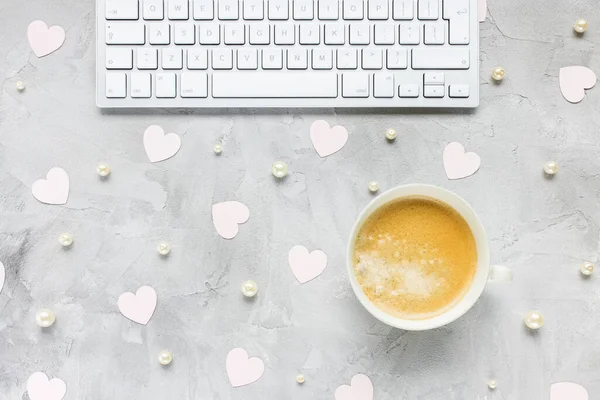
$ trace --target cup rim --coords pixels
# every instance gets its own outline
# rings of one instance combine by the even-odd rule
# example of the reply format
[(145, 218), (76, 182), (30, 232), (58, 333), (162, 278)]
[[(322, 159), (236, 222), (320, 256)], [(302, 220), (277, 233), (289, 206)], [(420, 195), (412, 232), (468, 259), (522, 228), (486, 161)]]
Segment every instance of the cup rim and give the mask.
[[(405, 330), (418, 331), (434, 329), (447, 325), (464, 315), (477, 301), (481, 295), (488, 280), (491, 268), (488, 240), (481, 221), (474, 210), (462, 197), (451, 191), (438, 186), (427, 184), (412, 183), (394, 187), (382, 193), (369, 202), (363, 209), (355, 221), (348, 240), (346, 263), (349, 281), (356, 296), (364, 308), (377, 319), (390, 326)], [(426, 319), (403, 319), (386, 313), (369, 300), (358, 282), (354, 269), (354, 244), (358, 232), (367, 218), (384, 205), (396, 200), (415, 196), (421, 196), (433, 198), (446, 204), (451, 207), (461, 215), (469, 225), (476, 242), (478, 256), (476, 274), (466, 294), (454, 305), (440, 314)]]

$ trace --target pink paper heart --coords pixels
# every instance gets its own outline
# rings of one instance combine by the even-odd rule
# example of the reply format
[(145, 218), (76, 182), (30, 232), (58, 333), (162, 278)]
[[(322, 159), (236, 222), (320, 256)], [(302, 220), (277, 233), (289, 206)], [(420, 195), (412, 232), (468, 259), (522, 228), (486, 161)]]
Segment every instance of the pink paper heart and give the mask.
[(59, 167), (53, 167), (47, 174), (46, 179), (40, 179), (34, 182), (32, 186), (32, 194), (37, 200), (45, 204), (58, 205), (66, 204), (69, 193), (69, 177), (65, 170)]
[(38, 58), (40, 58), (52, 53), (57, 50), (63, 45), (66, 36), (64, 29), (60, 26), (53, 26), (49, 28), (45, 22), (37, 19), (29, 24), (27, 32), (28, 40), (32, 49)]
[(487, 8), (487, 1), (485, 0), (478, 0), (478, 18), (479, 22), (484, 22), (486, 18)]
[(309, 253), (309, 251), (302, 245), (295, 246), (289, 251), (288, 260), (293, 273), (298, 281), (302, 284), (307, 282), (319, 276), (323, 272), (327, 265), (327, 255), (321, 250), (315, 250)]
[(346, 128), (339, 125), (332, 127), (325, 120), (317, 120), (311, 125), (310, 132), (311, 140), (315, 149), (320, 156), (321, 157), (326, 157), (340, 150), (346, 143), (348, 139), (348, 132)]
[(589, 68), (582, 66), (569, 66), (567, 67), (560, 68), (559, 73), (559, 84), (562, 95), (568, 101), (572, 103), (577, 103), (583, 100), (585, 96), (585, 89), (590, 89), (594, 87), (597, 79), (595, 73)]
[(2, 291), (5, 281), (5, 268), (4, 264), (0, 261), (0, 292)]
[(228, 377), (232, 386), (234, 387), (238, 387), (250, 384), (260, 379), (264, 372), (264, 362), (259, 358), (255, 357), (249, 358), (246, 350), (242, 348), (234, 348), (228, 353), (226, 361), (226, 368)]
[(443, 163), (448, 179), (461, 179), (474, 174), (480, 167), (481, 163), (481, 159), (476, 153), (470, 152), (466, 153), (464, 147), (459, 143), (453, 142), (448, 144), (444, 150), (443, 157)]
[(157, 295), (154, 289), (149, 286), (142, 286), (137, 290), (135, 295), (130, 292), (126, 292), (120, 295), (118, 299), (118, 307), (121, 313), (127, 318), (139, 324), (146, 325), (151, 318), (155, 310), (157, 303)]
[(335, 400), (372, 400), (374, 390), (370, 378), (363, 374), (355, 374), (351, 380), (351, 385), (342, 385), (337, 388), (335, 392)]
[(575, 383), (567, 382), (554, 383), (556, 384), (551, 385), (551, 396), (550, 400), (588, 400), (588, 394), (585, 388)]
[(238, 225), (247, 222), (250, 216), (248, 207), (242, 203), (237, 201), (228, 201), (212, 205), (212, 216), (214, 225), (218, 234), (225, 239), (233, 239), (238, 233), (239, 229)]
[(172, 157), (178, 152), (181, 146), (181, 140), (180, 136), (174, 133), (169, 133), (165, 135), (164, 131), (159, 125), (152, 125), (147, 128), (143, 136), (143, 142), (146, 153), (151, 162), (160, 162)]
[(67, 388), (65, 382), (58, 378), (56, 378), (49, 380), (46, 374), (42, 372), (34, 372), (29, 378), (27, 382), (27, 392), (30, 400), (62, 400), (66, 394)]

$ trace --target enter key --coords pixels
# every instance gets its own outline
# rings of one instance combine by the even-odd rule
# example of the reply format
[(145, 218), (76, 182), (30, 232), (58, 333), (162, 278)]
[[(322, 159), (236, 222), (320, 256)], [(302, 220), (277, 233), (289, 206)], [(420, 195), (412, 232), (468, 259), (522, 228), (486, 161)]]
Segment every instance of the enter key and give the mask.
[(449, 21), (449, 43), (456, 45), (465, 45), (470, 43), (470, 24), (469, 15), (470, 13), (469, 0), (443, 0), (443, 18)]

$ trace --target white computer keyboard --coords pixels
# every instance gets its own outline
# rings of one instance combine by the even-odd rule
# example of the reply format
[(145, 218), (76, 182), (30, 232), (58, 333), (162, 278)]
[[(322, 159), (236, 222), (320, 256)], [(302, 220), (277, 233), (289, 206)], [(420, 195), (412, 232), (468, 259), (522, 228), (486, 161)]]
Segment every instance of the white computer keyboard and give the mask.
[(97, 103), (100, 108), (151, 107), (157, 108), (253, 107), (476, 107), (479, 102), (477, 0), (97, 0)]

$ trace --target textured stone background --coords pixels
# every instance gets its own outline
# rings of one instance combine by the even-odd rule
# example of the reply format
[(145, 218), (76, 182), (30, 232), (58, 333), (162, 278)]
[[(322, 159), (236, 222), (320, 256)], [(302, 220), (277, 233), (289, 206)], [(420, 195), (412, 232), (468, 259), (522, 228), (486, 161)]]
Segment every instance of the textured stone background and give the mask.
[[(0, 189), (1, 197), (0, 256), (7, 268), (6, 284), (0, 296), (0, 399), (23, 399), (28, 376), (39, 369), (68, 383), (67, 399), (103, 400), (332, 399), (335, 388), (360, 371), (369, 373), (375, 385), (375, 399), (458, 400), (548, 400), (550, 384), (568, 379), (585, 385), (594, 400), (600, 396), (600, 278), (582, 279), (577, 269), (584, 260), (598, 261), (600, 236), (600, 88), (592, 89), (584, 101), (574, 106), (561, 99), (557, 79), (560, 66), (585, 65), (600, 73), (600, 10), (594, 0), (489, 0), (489, 20), (481, 25), (481, 105), (475, 112), (419, 112), (266, 110), (103, 112), (95, 107), (95, 2), (91, 0), (1, 0), (0, 7)], [(488, 230), (494, 260), (514, 268), (514, 282), (489, 286), (483, 298), (465, 317), (443, 329), (419, 333), (404, 332), (384, 326), (361, 309), (345, 277), (344, 248), (354, 217), (371, 198), (365, 184), (374, 178), (384, 189), (407, 182), (433, 183), (454, 190), (474, 205)], [(157, 288), (159, 308), (146, 328), (122, 318), (116, 307), (117, 295), (147, 283)], [(264, 359), (267, 372), (258, 383), (232, 390), (224, 372), (225, 354), (237, 345)], [(238, 198), (250, 207), (251, 217), (236, 239), (227, 242), (216, 235), (209, 216), (212, 202)], [(323, 248), (329, 256), (329, 266), (319, 279), (300, 287), (287, 266), (287, 251), (296, 244)], [(31, 197), (30, 185), (57, 164), (69, 171), (72, 190), (65, 207), (44, 206)], [(441, 163), (443, 146), (454, 139), (482, 155), (481, 171), (464, 181), (447, 181)], [(347, 147), (337, 154), (321, 160), (311, 146), (307, 130), (316, 117), (347, 126), (351, 134)], [(65, 47), (47, 58), (37, 59), (30, 50), (25, 36), (28, 22), (40, 18), (67, 28)], [(142, 131), (152, 123), (183, 135), (183, 147), (175, 158), (152, 166), (142, 148)], [(547, 326), (535, 334), (527, 333), (521, 318), (532, 307), (544, 311)], [(51, 307), (57, 314), (56, 326), (44, 332), (35, 325), (34, 314), (40, 307)], [(270, 176), (270, 164), (280, 157), (288, 162), (292, 173), (279, 184)], [(247, 277), (257, 281), (261, 289), (255, 301), (244, 301), (238, 287)], [(582, 15), (590, 20), (590, 30), (580, 39), (572, 33), (571, 24)], [(489, 83), (488, 75), (494, 65), (504, 65), (508, 76), (500, 86)], [(162, 368), (155, 359), (162, 348), (172, 348), (176, 359), (170, 368)], [(562, 168), (554, 180), (544, 179), (541, 165), (553, 158)], [(114, 172), (108, 181), (99, 181), (94, 168), (100, 160), (109, 163)], [(173, 244), (172, 256), (160, 260), (154, 247), (161, 238)], [(56, 241), (59, 233), (72, 231), (76, 244), (65, 252)], [(382, 131), (395, 126), (400, 136), (393, 145), (385, 142)], [(221, 157), (213, 156), (212, 143), (222, 140), (225, 150)], [(487, 378), (496, 378), (500, 386), (493, 393), (486, 388)], [(28, 84), (25, 93), (16, 92), (15, 82), (21, 78)], [(300, 370), (308, 379), (302, 387), (294, 382)]]

